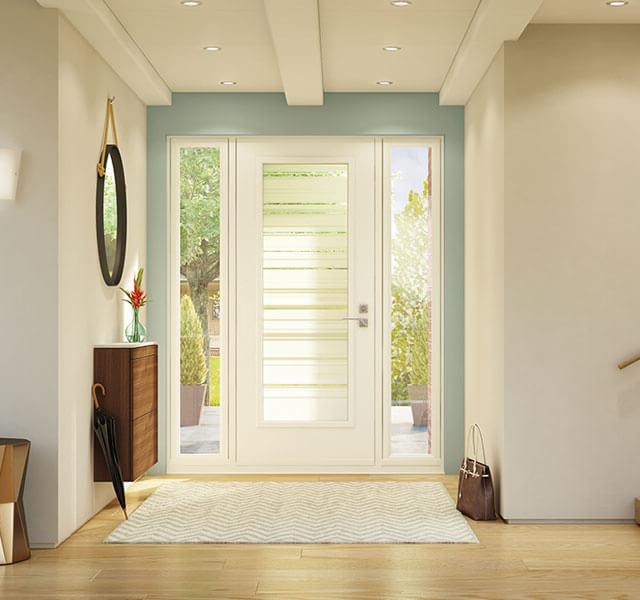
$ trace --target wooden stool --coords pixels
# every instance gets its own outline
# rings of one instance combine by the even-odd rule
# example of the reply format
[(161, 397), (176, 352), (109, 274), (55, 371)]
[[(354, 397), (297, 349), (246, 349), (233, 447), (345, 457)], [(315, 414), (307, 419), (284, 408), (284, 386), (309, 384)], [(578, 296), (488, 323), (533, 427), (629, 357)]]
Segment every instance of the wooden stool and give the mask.
[(30, 557), (30, 552), (22, 498), (28, 458), (31, 443), (25, 439), (0, 438), (0, 565), (22, 561)]

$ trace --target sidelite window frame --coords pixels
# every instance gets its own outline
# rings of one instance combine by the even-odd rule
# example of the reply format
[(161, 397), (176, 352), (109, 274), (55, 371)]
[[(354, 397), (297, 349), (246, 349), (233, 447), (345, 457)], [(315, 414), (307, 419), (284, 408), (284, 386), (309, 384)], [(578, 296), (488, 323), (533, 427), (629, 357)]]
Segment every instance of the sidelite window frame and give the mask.
[[(169, 252), (167, 297), (169, 307), (168, 330), (169, 349), (167, 386), (169, 401), (167, 425), (169, 444), (167, 455), (167, 472), (197, 472), (208, 466), (228, 465), (234, 461), (235, 426), (232, 420), (235, 410), (234, 378), (229, 375), (235, 372), (235, 336), (232, 329), (235, 318), (235, 276), (231, 250), (235, 245), (235, 203), (229, 200), (235, 197), (234, 181), (230, 174), (235, 171), (235, 142), (225, 137), (177, 137), (169, 136), (167, 145), (169, 205), (168, 226)], [(220, 352), (220, 444), (219, 453), (188, 454), (180, 452), (180, 151), (185, 148), (218, 148), (220, 155)]]
[[(354, 313), (356, 302), (354, 295), (354, 277), (353, 266), (355, 258), (353, 246), (350, 242), (354, 232), (354, 220), (352, 212), (352, 195), (354, 188), (354, 166), (351, 158), (335, 156), (309, 158), (297, 156), (273, 157), (265, 156), (258, 158), (256, 165), (256, 176), (259, 181), (258, 189), (259, 191), (257, 220), (260, 233), (256, 248), (257, 255), (264, 261), (264, 204), (265, 200), (264, 179), (265, 167), (276, 165), (310, 165), (346, 167), (347, 173), (347, 212), (346, 216), (347, 246), (347, 306), (344, 316)], [(287, 420), (265, 419), (264, 370), (264, 267), (257, 281), (257, 297), (262, 299), (257, 308), (257, 322), (262, 335), (258, 337), (256, 351), (258, 371), (256, 374), (258, 394), (256, 421), (258, 427), (273, 428), (312, 428), (316, 429), (329, 428), (354, 427), (355, 361), (347, 360), (347, 418), (339, 420)], [(347, 357), (353, 356), (354, 340), (354, 329), (347, 325)]]
[[(382, 204), (379, 219), (382, 236), (377, 263), (382, 283), (381, 298), (381, 334), (382, 410), (382, 454), (381, 465), (385, 467), (422, 466), (442, 468), (443, 460), (443, 422), (442, 415), (443, 395), (442, 391), (443, 371), (443, 290), (444, 228), (443, 209), (444, 187), (444, 136), (383, 136), (381, 155), (382, 178)], [(391, 320), (392, 245), (391, 148), (398, 146), (412, 147), (421, 146), (430, 146), (432, 151), (431, 195), (432, 199), (432, 299), (431, 316), (432, 330), (431, 405), (432, 409), (431, 454), (392, 454), (391, 447)]]

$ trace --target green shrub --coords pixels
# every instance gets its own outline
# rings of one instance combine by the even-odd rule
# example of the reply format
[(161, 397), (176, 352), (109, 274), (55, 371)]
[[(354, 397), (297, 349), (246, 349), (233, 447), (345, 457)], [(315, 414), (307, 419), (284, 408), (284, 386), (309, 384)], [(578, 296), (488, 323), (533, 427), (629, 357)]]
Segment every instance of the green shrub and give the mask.
[(430, 385), (430, 323), (431, 319), (430, 294), (431, 265), (429, 260), (431, 237), (429, 180), (425, 179), (422, 192), (409, 191), (406, 204), (399, 213), (394, 214), (395, 233), (392, 242), (392, 274), (391, 305), (391, 382), (392, 404), (403, 405), (408, 403), (408, 385)]
[(411, 348), (411, 373), (410, 378), (411, 384), (426, 385), (430, 384), (430, 363), (429, 340), (429, 325), (430, 321), (427, 307), (418, 310), (415, 319), (415, 327), (413, 333), (413, 344)]
[(206, 381), (207, 373), (203, 343), (202, 328), (191, 298), (185, 295), (181, 298), (180, 311), (180, 384), (201, 384)]
[(220, 363), (221, 361), (220, 356), (212, 356), (210, 357), (209, 398), (209, 406), (220, 406)]

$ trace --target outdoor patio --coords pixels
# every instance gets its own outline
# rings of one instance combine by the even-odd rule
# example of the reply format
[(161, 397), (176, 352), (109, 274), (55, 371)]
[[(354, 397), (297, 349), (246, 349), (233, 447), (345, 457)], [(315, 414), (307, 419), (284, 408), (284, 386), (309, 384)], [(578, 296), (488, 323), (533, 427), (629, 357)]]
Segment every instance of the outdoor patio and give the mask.
[[(220, 407), (203, 407), (200, 425), (181, 428), (181, 453), (186, 454), (214, 454), (219, 452), (220, 444), (219, 438), (220, 434)], [(411, 408), (407, 406), (392, 406), (391, 445), (392, 454), (425, 454), (427, 447), (427, 426), (413, 426)]]

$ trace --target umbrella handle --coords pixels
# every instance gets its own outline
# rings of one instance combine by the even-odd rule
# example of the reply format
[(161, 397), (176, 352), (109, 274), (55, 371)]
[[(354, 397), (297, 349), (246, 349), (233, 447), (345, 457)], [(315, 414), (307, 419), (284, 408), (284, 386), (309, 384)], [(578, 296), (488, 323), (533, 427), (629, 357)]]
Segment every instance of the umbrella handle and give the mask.
[(96, 393), (96, 389), (100, 389), (103, 396), (107, 395), (106, 394), (106, 391), (104, 387), (101, 383), (95, 383), (92, 387), (92, 395), (94, 403), (95, 408), (99, 410), (99, 404)]

